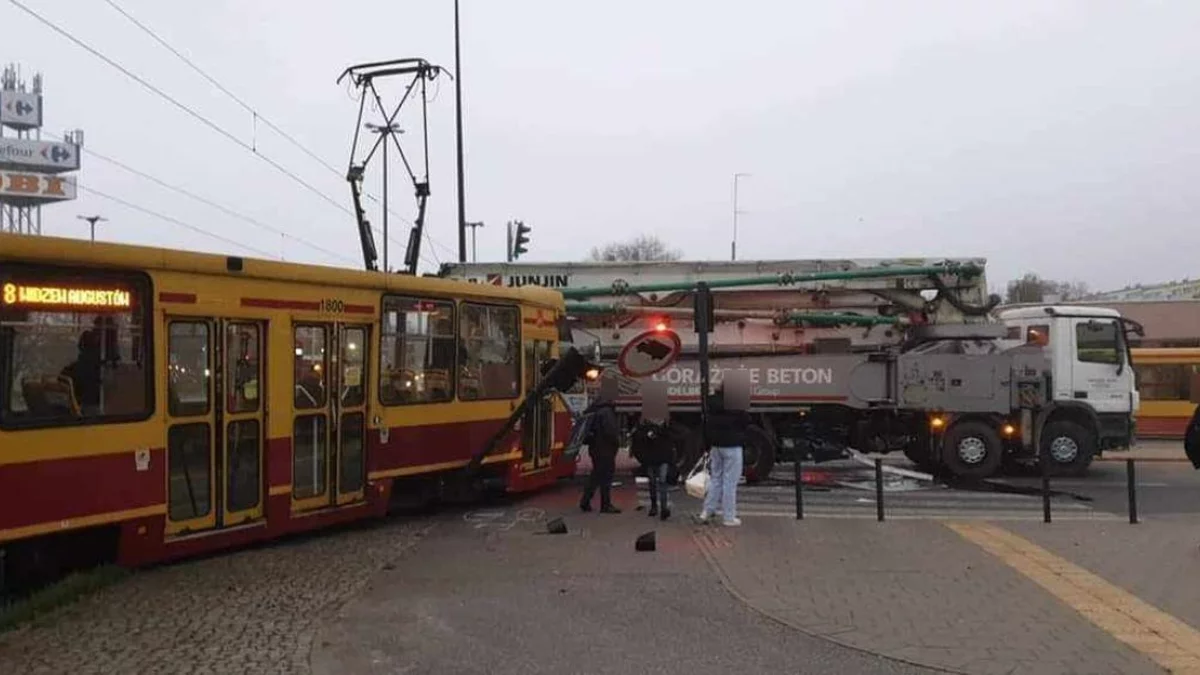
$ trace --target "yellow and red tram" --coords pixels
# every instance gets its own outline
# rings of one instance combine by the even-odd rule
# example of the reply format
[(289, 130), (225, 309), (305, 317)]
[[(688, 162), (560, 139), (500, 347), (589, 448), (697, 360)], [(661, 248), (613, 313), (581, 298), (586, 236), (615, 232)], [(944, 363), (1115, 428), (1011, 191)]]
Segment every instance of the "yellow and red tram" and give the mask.
[(1183, 438), (1188, 422), (1196, 409), (1191, 389), (1195, 375), (1200, 372), (1200, 348), (1133, 348), (1132, 355), (1140, 398), (1140, 405), (1136, 415), (1138, 436), (1149, 438)]
[[(131, 565), (166, 560), (386, 513), (392, 499), (449, 486), (533, 387), (544, 362), (557, 356), (564, 308), (561, 294), (537, 287), (507, 288), (425, 277), (378, 273), (55, 238), (0, 234), (0, 546), (12, 571), (20, 560), (45, 562), (46, 550), (73, 550), (72, 543), (109, 546), (118, 563)], [(536, 404), (496, 452), (485, 458), (482, 471), (489, 484), (511, 491), (534, 489), (575, 473), (575, 459), (563, 453), (571, 418), (559, 399), (551, 396)]]

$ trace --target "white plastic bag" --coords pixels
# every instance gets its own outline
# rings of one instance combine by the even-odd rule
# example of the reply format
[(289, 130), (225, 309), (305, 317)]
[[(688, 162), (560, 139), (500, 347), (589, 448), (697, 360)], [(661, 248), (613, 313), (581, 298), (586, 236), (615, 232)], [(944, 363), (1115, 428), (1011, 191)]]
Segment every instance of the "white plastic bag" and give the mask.
[(695, 465), (692, 469), (685, 481), (685, 489), (688, 495), (694, 498), (700, 499), (704, 499), (707, 493), (709, 481), (708, 462), (709, 457), (706, 452)]

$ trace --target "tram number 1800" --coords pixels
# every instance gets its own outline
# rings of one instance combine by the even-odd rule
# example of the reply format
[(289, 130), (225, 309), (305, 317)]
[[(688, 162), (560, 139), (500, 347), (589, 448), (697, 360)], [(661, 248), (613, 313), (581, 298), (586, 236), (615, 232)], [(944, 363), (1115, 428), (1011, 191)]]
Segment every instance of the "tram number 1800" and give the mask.
[(345, 313), (345, 304), (342, 300), (326, 298), (320, 301), (321, 311), (327, 313)]

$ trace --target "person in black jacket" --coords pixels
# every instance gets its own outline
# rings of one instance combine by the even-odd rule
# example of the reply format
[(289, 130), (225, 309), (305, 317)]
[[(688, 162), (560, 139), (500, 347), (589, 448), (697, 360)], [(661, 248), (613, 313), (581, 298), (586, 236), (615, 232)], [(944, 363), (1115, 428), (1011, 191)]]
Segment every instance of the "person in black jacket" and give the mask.
[(710, 397), (707, 429), (708, 439), (711, 450), (711, 466), (707, 492), (699, 519), (707, 523), (719, 507), (723, 517), (723, 524), (731, 527), (740, 525), (741, 521), (736, 516), (736, 491), (743, 469), (743, 450), (746, 440), (746, 432), (752, 420), (746, 410), (727, 410), (723, 386), (716, 394)]
[(1200, 406), (1197, 407), (1186, 428), (1185, 433), (1184, 446), (1186, 455), (1196, 469), (1200, 470)]
[(665, 521), (669, 518), (671, 512), (668, 504), (667, 491), (670, 468), (675, 463), (676, 453), (674, 440), (665, 422), (643, 419), (633, 434), (631, 445), (631, 453), (644, 469), (649, 480), (650, 507), (648, 515), (652, 517), (659, 515), (661, 506), (661, 519)]
[(588, 450), (592, 463), (592, 471), (588, 478), (580, 504), (581, 511), (587, 512), (592, 510), (591, 502), (598, 487), (600, 494), (600, 513), (621, 513), (611, 502), (611, 485), (615, 471), (615, 462), (620, 443), (620, 430), (615, 408), (615, 381), (611, 385), (606, 381), (601, 383), (601, 390), (596, 402), (587, 408), (584, 413), (592, 415), (591, 428), (588, 432), (589, 437)]

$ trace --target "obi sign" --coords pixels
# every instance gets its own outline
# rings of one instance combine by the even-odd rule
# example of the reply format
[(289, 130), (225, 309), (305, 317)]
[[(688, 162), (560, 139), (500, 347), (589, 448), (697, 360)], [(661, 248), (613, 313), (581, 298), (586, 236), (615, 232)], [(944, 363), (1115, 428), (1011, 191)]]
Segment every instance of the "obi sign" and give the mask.
[(62, 201), (75, 199), (77, 194), (75, 176), (67, 176), (0, 170), (0, 196), (11, 202), (26, 199), (32, 202)]
[(618, 366), (622, 374), (628, 377), (639, 378), (651, 376), (672, 365), (681, 353), (682, 349), (681, 339), (677, 333), (669, 330), (649, 331), (637, 336), (624, 347), (618, 356)]

